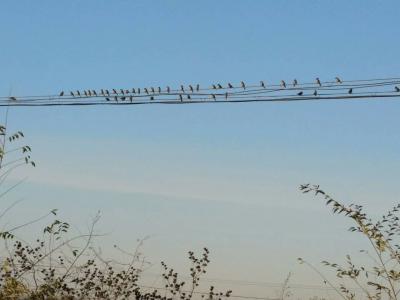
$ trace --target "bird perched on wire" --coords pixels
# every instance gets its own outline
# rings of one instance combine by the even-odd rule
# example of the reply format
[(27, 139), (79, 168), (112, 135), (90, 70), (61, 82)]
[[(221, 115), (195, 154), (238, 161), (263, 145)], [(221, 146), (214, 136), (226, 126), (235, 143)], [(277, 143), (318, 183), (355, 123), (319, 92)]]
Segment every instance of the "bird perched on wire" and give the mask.
[(90, 97), (91, 95), (91, 91), (89, 89), (87, 93)]
[(77, 89), (76, 94), (79, 96), (81, 96), (79, 89), (78, 91)]
[(341, 84), (342, 82), (342, 81), (339, 77), (335, 77), (336, 83), (337, 83)]
[(217, 87), (214, 83), (212, 86), (212, 89), (217, 89)]
[(260, 81), (260, 86), (263, 88), (265, 88), (265, 84), (264, 81)]
[(241, 87), (244, 89), (246, 89), (246, 86), (244, 82), (242, 80), (241, 83)]
[(189, 100), (191, 100), (191, 97), (188, 93), (187, 98)]
[(158, 87), (158, 92), (160, 95), (161, 91), (161, 87)]
[(92, 94), (95, 96), (97, 96), (97, 92), (94, 90), (92, 90)]
[(314, 91), (313, 95), (316, 96), (318, 95), (317, 90), (314, 90)]
[(110, 98), (106, 97), (106, 99), (105, 97), (106, 101), (110, 101)]
[(297, 86), (298, 84), (298, 82), (295, 78), (293, 81), (293, 87)]
[(59, 95), (60, 97), (64, 96), (64, 91), (61, 91)]
[(114, 99), (117, 103), (118, 101), (118, 97), (116, 96), (114, 96)]
[(127, 97), (123, 96), (119, 98), (123, 101), (127, 100), (126, 99), (126, 98)]
[(183, 85), (179, 86), (181, 87), (181, 91), (184, 92), (184, 86)]
[(193, 93), (194, 90), (192, 85), (189, 85), (189, 88), (192, 93)]
[(114, 94), (118, 94), (116, 89), (112, 89)]
[(215, 94), (211, 94), (211, 96), (216, 102), (216, 98)]
[(228, 83), (228, 88), (233, 88), (233, 85), (230, 83)]
[(182, 94), (179, 94), (180, 101), (183, 102), (183, 99)]
[(228, 98), (228, 94), (229, 93), (225, 92), (225, 100), (229, 99)]
[(135, 88), (132, 88), (132, 93), (134, 93), (135, 95), (136, 91)]
[(316, 79), (316, 83), (320, 86), (322, 86), (320, 79), (317, 77)]
[(223, 88), (221, 84), (219, 84), (216, 86), (220, 89), (222, 89)]
[(395, 90), (396, 92), (400, 92), (400, 88), (397, 86), (395, 86)]
[(353, 88), (351, 88), (348, 90), (348, 94), (352, 94), (353, 92)]
[(150, 100), (154, 100), (154, 96), (150, 96)]
[(303, 91), (301, 91), (297, 93), (298, 96), (302, 96), (303, 95)]
[(199, 91), (200, 89), (200, 85), (198, 83), (196, 86), (196, 91)]
[(105, 89), (101, 89), (100, 93), (102, 93), (100, 94), (104, 96), (105, 95), (104, 90)]
[(145, 93), (148, 94), (149, 94), (148, 89), (146, 88), (144, 88)]
[(124, 90), (122, 89), (120, 89), (121, 94), (125, 94)]
[(155, 91), (154, 87), (151, 87), (151, 91), (154, 95)]
[(8, 98), (10, 99), (9, 100), (13, 101), (17, 101), (17, 98), (13, 96), (12, 96)]
[(127, 88), (125, 91), (126, 94), (129, 94), (130, 92)]
[(75, 97), (74, 93), (71, 91), (70, 94), (72, 97)]
[(105, 92), (109, 97), (110, 95), (110, 94), (109, 90), (106, 89)]
[(286, 88), (286, 82), (283, 80), (281, 80), (281, 86), (284, 88)]
[(167, 88), (167, 93), (170, 93), (170, 87), (168, 85), (167, 87), (166, 90)]
[(133, 100), (133, 96), (131, 96), (133, 95), (129, 96), (129, 99), (132, 104)]
[(138, 95), (139, 94), (141, 93), (141, 89), (139, 87), (137, 90)]

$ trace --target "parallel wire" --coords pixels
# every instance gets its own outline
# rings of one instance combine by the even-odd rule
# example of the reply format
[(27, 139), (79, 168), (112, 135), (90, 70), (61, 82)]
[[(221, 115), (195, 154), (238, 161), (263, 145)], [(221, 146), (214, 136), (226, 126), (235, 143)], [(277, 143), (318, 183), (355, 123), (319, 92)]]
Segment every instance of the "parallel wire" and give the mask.
[(348, 100), (376, 98), (391, 98), (400, 96), (400, 78), (392, 78), (353, 80), (337, 82), (330, 81), (298, 84), (294, 85), (289, 83), (278, 85), (263, 86), (259, 85), (243, 85), (239, 87), (222, 87), (218, 88), (219, 84), (213, 84), (214, 88), (202, 88), (195, 91), (196, 85), (192, 85), (190, 90), (183, 86), (179, 89), (170, 89), (168, 93), (164, 91), (158, 92), (158, 88), (147, 88), (146, 94), (142, 92), (146, 89), (141, 88), (142, 94), (133, 93), (133, 89), (110, 89), (111, 93), (97, 91), (91, 90), (81, 91), (80, 96), (72, 95), (68, 92), (63, 95), (23, 96), (0, 97), (0, 106), (80, 106), (103, 105), (131, 105), (154, 104), (188, 104), (211, 103), (233, 103), (256, 102), (276, 102), (336, 100)]

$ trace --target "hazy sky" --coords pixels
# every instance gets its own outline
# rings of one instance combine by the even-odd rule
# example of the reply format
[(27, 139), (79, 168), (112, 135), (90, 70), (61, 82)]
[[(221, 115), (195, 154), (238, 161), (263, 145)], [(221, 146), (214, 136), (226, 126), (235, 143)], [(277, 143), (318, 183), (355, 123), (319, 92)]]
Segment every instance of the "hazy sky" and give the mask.
[[(199, 250), (204, 246), (210, 247), (212, 262), (209, 277), (271, 282), (281, 282), (289, 271), (294, 271), (294, 283), (321, 284), (310, 271), (297, 265), (296, 258), (302, 256), (316, 263), (324, 259), (340, 259), (342, 255), (363, 247), (362, 239), (346, 232), (348, 223), (341, 218), (333, 217), (322, 202), (298, 192), (298, 185), (307, 182), (318, 183), (346, 203), (355, 202), (363, 204), (373, 213), (379, 214), (398, 201), (400, 104), (395, 99), (346, 102), (334, 101), (327, 103), (276, 103), (172, 106), (14, 108), (10, 110), (10, 128), (24, 130), (38, 167), (14, 174), (14, 179), (29, 174), (29, 180), (1, 204), (24, 198), (24, 202), (11, 213), (7, 222), (16, 224), (56, 207), (64, 218), (82, 229), (98, 209), (102, 211), (100, 230), (111, 233), (104, 239), (105, 247), (117, 243), (127, 248), (135, 246), (136, 238), (151, 235), (144, 252), (157, 265), (152, 272), (157, 272), (160, 259), (182, 268), (187, 250)], [(399, 1), (103, 1), (59, 1), (3, 0), (0, 4), (0, 96), (55, 94), (62, 90), (113, 88), (222, 83), (239, 81), (277, 83), (282, 79), (309, 82), (318, 76), (323, 80), (331, 80), (338, 75), (347, 80), (400, 76)], [(271, 289), (239, 286), (235, 289), (251, 295), (271, 295)], [(340, 248), (340, 243), (348, 243), (349, 249)]]

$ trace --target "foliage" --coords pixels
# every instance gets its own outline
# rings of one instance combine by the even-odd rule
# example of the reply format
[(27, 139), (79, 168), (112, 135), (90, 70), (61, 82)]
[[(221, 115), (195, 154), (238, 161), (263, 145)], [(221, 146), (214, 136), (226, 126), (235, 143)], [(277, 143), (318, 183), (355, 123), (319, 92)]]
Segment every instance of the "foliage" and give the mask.
[[(147, 287), (140, 284), (140, 277), (148, 263), (139, 253), (139, 249), (144, 241), (141, 241), (133, 254), (128, 253), (132, 259), (126, 262), (118, 262), (111, 259), (106, 260), (94, 247), (94, 239), (99, 236), (95, 231), (95, 226), (99, 220), (99, 215), (94, 216), (87, 234), (73, 235), (70, 231), (70, 224), (58, 219), (57, 210), (53, 209), (45, 215), (17, 226), (0, 231), (0, 239), (4, 244), (5, 253), (0, 253), (0, 299), (143, 299), (150, 300), (154, 299), (167, 300), (177, 299), (188, 300), (198, 293), (197, 289), (202, 275), (206, 273), (207, 266), (210, 262), (208, 249), (204, 247), (202, 257), (197, 257), (193, 252), (189, 251), (189, 259), (192, 265), (190, 272), (190, 282), (181, 281), (177, 272), (162, 262), (164, 287)], [(5, 145), (20, 142), (25, 136), (21, 131), (8, 135), (4, 126), (0, 126), (0, 135), (2, 139), (0, 147), (0, 186), (13, 170), (24, 165), (37, 166), (30, 158), (31, 147), (26, 145), (7, 150)], [(52, 217), (52, 221), (44, 227), (40, 237), (33, 242), (25, 241), (17, 236), (17, 231), (30, 225)], [(231, 291), (217, 292), (212, 285), (207, 293), (201, 293), (203, 298), (220, 300), (231, 296)], [(16, 204), (14, 203), (0, 214), (0, 219)], [(20, 183), (20, 182), (0, 194), (0, 198), (5, 195)], [(6, 161), (6, 156), (15, 156)]]
[[(326, 205), (330, 206), (334, 214), (339, 214), (351, 219), (356, 224), (348, 229), (352, 232), (356, 232), (366, 237), (372, 250), (371, 255), (366, 249), (359, 252), (366, 254), (372, 264), (359, 266), (354, 263), (350, 255), (346, 255), (346, 262), (344, 265), (323, 261), (322, 264), (331, 268), (335, 271), (337, 278), (344, 280), (350, 281), (360, 290), (361, 298), (370, 299), (398, 299), (400, 290), (400, 244), (399, 246), (400, 229), (399, 216), (400, 204), (396, 205), (378, 220), (374, 221), (365, 213), (362, 206), (353, 204), (347, 205), (341, 203), (337, 201), (320, 189), (319, 185), (314, 185), (306, 184), (299, 187), (303, 193), (313, 193), (317, 196), (322, 196), (326, 201)], [(299, 261), (306, 264), (315, 270), (318, 274), (322, 276), (325, 282), (335, 289), (338, 294), (344, 299), (356, 299), (356, 292), (345, 284), (341, 284), (339, 288), (335, 288), (322, 274), (309, 263), (299, 257)]]

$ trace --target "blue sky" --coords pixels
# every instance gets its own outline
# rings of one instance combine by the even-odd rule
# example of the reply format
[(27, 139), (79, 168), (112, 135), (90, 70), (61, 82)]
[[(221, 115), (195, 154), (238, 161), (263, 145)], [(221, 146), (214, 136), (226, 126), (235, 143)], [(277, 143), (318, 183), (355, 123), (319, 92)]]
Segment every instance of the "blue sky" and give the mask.
[[(81, 226), (99, 209), (103, 211), (102, 229), (113, 232), (107, 239), (132, 247), (137, 237), (153, 235), (145, 249), (154, 262), (164, 259), (180, 266), (185, 251), (207, 245), (215, 254), (211, 277), (279, 282), (288, 272), (295, 269), (295, 282), (316, 283), (312, 274), (296, 265), (295, 257), (306, 256), (317, 262), (326, 258), (337, 258), (348, 251), (336, 247), (339, 241), (349, 242), (356, 251), (363, 244), (345, 232), (346, 223), (331, 216), (322, 203), (301, 195), (296, 188), (303, 182), (319, 183), (344, 201), (363, 203), (377, 214), (398, 201), (397, 180), (400, 174), (399, 104), (395, 99), (348, 102), (162, 106), (58, 108), (19, 108), (10, 110), (10, 128), (24, 130), (39, 167), (14, 174), (14, 178), (29, 175), (29, 180), (8, 201), (24, 197), (24, 205), (15, 210), (14, 222), (58, 206), (65, 218)], [(308, 82), (318, 76), (325, 81), (340, 75), (344, 80), (399, 76), (399, 1), (123, 1), (2, 1), (0, 5), (0, 95), (29, 95), (52, 94), (64, 90), (160, 86), (198, 83), (202, 85), (240, 81), (278, 83), (281, 79)], [(233, 267), (232, 260), (240, 266), (240, 271)], [(132, 234), (132, 243), (125, 237)]]

